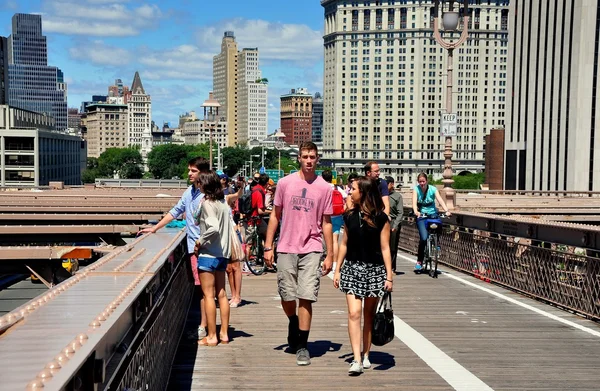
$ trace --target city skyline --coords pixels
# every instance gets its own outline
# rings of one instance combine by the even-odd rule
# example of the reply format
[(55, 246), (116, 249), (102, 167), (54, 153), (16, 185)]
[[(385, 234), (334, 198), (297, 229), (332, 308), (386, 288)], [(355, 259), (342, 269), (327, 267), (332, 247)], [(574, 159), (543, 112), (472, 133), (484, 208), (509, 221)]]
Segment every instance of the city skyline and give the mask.
[(9, 1), (0, 2), (0, 35), (9, 36), (11, 27), (10, 20), (15, 13), (42, 13), (43, 32), (48, 38), (48, 61), (63, 70), (68, 88), (68, 107), (79, 107), (81, 102), (90, 100), (91, 95), (106, 95), (108, 87), (119, 77), (128, 86), (138, 70), (153, 103), (153, 119), (160, 127), (165, 120), (173, 125), (177, 123), (179, 115), (193, 110), (197, 112), (212, 86), (212, 57), (219, 52), (223, 31), (234, 30), (240, 49), (258, 47), (261, 54), (261, 68), (264, 77), (269, 80), (269, 134), (279, 128), (279, 97), (295, 87), (306, 86), (311, 93), (322, 92), (323, 78), (323, 30), (322, 9), (319, 1), (308, 3), (301, 13), (283, 9), (273, 0), (258, 0), (251, 3), (235, 0), (227, 7), (216, 7), (206, 10), (190, 1), (173, 2), (108, 0), (102, 3), (92, 0), (77, 2), (65, 0), (27, 1)]

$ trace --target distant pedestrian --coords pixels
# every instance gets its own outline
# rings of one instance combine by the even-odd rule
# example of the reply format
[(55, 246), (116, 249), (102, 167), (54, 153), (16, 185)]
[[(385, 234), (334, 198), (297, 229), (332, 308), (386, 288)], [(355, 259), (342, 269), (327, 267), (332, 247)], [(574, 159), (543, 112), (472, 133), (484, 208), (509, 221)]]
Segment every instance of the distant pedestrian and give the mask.
[[(199, 185), (205, 195), (205, 200), (202, 204), (198, 220), (198, 224), (202, 232), (195, 244), (195, 251), (198, 261), (197, 266), (204, 296), (207, 321), (207, 336), (197, 343), (203, 346), (215, 346), (219, 343), (229, 344), (228, 332), (230, 308), (225, 289), (225, 272), (231, 256), (231, 244), (233, 228), (233, 220), (231, 216), (231, 210), (226, 203), (219, 178), (215, 172), (201, 173), (198, 179)], [(220, 335), (217, 339), (216, 331), (216, 310), (215, 297), (219, 303), (221, 323)]]
[(389, 195), (391, 227), (390, 238), (390, 243), (392, 266), (392, 270), (396, 273), (396, 260), (398, 249), (399, 239), (404, 210), (403, 207), (403, 197), (395, 188), (394, 177), (388, 176), (385, 179), (388, 185)]
[(190, 262), (193, 279), (200, 298), (200, 302), (201, 322), (196, 331), (192, 334), (199, 339), (206, 336), (206, 315), (204, 305), (204, 299), (200, 285), (201, 285), (197, 269), (197, 258), (194, 252), (195, 243), (200, 235), (200, 229), (195, 221), (194, 216), (198, 209), (200, 204), (204, 198), (204, 195), (198, 187), (198, 178), (201, 173), (208, 173), (210, 169), (208, 160), (202, 157), (192, 158), (188, 163), (188, 179), (192, 185), (186, 190), (177, 204), (154, 226), (142, 229), (139, 233), (155, 233), (160, 229), (175, 219), (185, 214), (186, 225), (187, 245), (187, 250)]
[(332, 214), (331, 218), (333, 234), (333, 255), (332, 259), (337, 259), (339, 235), (343, 226), (343, 214), (346, 209), (346, 198), (348, 197), (344, 190), (335, 185), (331, 184), (333, 179), (331, 170), (325, 170), (321, 173), (323, 178), (332, 188)]
[[(349, 371), (349, 375), (358, 375), (371, 366), (369, 358), (373, 321), (378, 301), (386, 290), (392, 291), (393, 277), (389, 244), (390, 226), (387, 216), (384, 211), (384, 204), (376, 180), (366, 177), (360, 177), (353, 182), (351, 198), (356, 206), (344, 215), (345, 228), (336, 263), (333, 285), (346, 294), (348, 310), (348, 329), (353, 356)], [(362, 332), (362, 358), (361, 355), (361, 317), (364, 305), (364, 324)]]
[(390, 211), (389, 198), (389, 194), (388, 187), (386, 181), (380, 178), (380, 168), (377, 162), (373, 161), (365, 163), (364, 169), (365, 175), (375, 180), (377, 184), (383, 200), (385, 207), (385, 212), (389, 217)]
[[(280, 221), (282, 222), (277, 250), (278, 256), (277, 268), (279, 293), (283, 309), (289, 320), (288, 331), (288, 342), (290, 350), (296, 352), (296, 365), (310, 365), (310, 356), (307, 345), (312, 319), (312, 303), (317, 301), (321, 275), (330, 273), (332, 266), (332, 188), (320, 177), (316, 175), (315, 171), (319, 156), (317, 146), (311, 142), (303, 142), (299, 147), (298, 158), (301, 168), (298, 172), (280, 179), (274, 201), (274, 208), (270, 218), (264, 250), (266, 264), (272, 267), (274, 258), (273, 247), (274, 238)], [(320, 269), (323, 247), (321, 236), (323, 232), (327, 255)]]

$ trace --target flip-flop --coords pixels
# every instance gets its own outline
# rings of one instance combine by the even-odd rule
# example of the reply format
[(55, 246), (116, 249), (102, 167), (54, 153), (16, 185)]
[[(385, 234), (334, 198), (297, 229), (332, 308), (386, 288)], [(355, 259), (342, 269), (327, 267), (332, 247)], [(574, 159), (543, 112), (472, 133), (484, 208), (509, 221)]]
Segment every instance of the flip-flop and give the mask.
[(229, 344), (230, 340), (229, 339), (227, 340), (223, 340), (220, 338), (219, 337), (220, 344), (226, 345)]
[(204, 339), (198, 341), (198, 345), (203, 346), (205, 346), (214, 347), (218, 345), (218, 342), (210, 343), (207, 341), (207, 337), (202, 338)]

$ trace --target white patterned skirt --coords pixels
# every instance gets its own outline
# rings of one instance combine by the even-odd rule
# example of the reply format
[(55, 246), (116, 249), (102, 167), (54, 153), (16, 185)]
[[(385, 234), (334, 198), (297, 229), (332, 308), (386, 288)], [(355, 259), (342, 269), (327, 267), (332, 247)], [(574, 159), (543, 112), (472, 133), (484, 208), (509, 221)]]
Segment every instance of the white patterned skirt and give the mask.
[(366, 263), (362, 261), (350, 261), (346, 260), (342, 265), (339, 289), (346, 294), (352, 294), (359, 298), (370, 297), (382, 297), (384, 294), (384, 287), (387, 274), (384, 265)]

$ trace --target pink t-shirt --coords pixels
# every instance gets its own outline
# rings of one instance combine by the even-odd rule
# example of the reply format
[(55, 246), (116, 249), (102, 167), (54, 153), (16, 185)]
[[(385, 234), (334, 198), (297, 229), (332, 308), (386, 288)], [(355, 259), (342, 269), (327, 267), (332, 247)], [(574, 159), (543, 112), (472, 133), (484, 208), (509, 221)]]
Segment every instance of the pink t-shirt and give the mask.
[(280, 235), (276, 251), (285, 253), (302, 254), (313, 252), (323, 252), (323, 247), (321, 236), (323, 215), (332, 215), (333, 211), (332, 204), (332, 187), (319, 176), (310, 183), (300, 178), (299, 173), (294, 173), (279, 180), (275, 194), (274, 205), (282, 208), (282, 217)]

